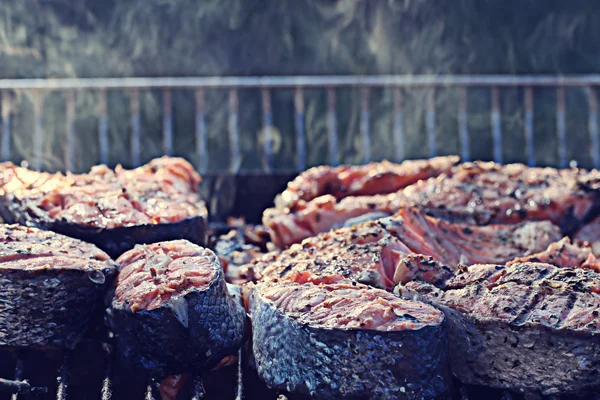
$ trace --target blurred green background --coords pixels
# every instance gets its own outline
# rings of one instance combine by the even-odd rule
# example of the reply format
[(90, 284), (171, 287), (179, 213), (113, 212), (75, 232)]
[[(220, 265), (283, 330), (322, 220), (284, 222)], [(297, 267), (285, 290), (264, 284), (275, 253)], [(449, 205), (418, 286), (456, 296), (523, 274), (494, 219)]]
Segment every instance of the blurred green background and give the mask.
[[(0, 5), (0, 78), (310, 75), (343, 74), (583, 74), (599, 72), (600, 1), (519, 0), (466, 0), (444, 1), (406, 0), (82, 0), (1, 0)], [(98, 96), (91, 92), (79, 92), (76, 98), (76, 170), (85, 170), (98, 161), (97, 142)], [(534, 92), (536, 156), (540, 165), (557, 165), (556, 91), (549, 87)], [(360, 100), (356, 89), (339, 89), (337, 107), (340, 160), (349, 164), (362, 161), (359, 134)], [(259, 90), (240, 91), (240, 128), (244, 170), (260, 169), (261, 106)], [(525, 161), (522, 89), (501, 89), (504, 161)], [(589, 167), (588, 101), (582, 88), (567, 88), (567, 114), (568, 156)], [(207, 119), (210, 151), (209, 170), (221, 170), (228, 166), (227, 117), (227, 92), (213, 90), (207, 94)], [(278, 168), (294, 169), (294, 149), (293, 90), (282, 90), (272, 93), (277, 140), (275, 162)], [(44, 98), (45, 147), (43, 161), (47, 169), (61, 169), (64, 144), (64, 93), (51, 93)], [(469, 90), (469, 126), (472, 158), (491, 159), (490, 94), (488, 89)], [(371, 93), (372, 156), (376, 159), (393, 159), (392, 137), (392, 91), (378, 88)], [(312, 90), (305, 92), (306, 127), (309, 166), (327, 162), (327, 147), (324, 91)], [(425, 89), (405, 90), (406, 155), (411, 158), (427, 157), (425, 126)], [(438, 147), (439, 154), (459, 153), (457, 116), (458, 90), (441, 88), (436, 95)], [(175, 91), (173, 95), (175, 153), (195, 161), (193, 92)], [(111, 91), (108, 98), (112, 164), (129, 159), (129, 104), (126, 94)], [(162, 113), (160, 92), (141, 92), (143, 148), (143, 161), (161, 154)], [(30, 159), (33, 127), (31, 93), (17, 92), (13, 104), (14, 160)]]

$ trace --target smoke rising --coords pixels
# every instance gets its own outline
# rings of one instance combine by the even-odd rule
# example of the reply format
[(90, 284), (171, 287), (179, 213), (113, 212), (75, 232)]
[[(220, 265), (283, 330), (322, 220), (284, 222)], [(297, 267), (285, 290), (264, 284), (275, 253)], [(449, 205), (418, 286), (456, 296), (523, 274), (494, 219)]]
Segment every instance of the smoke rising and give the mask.
[[(600, 69), (596, 38), (600, 36), (598, 5), (593, 2), (571, 2), (520, 0), (435, 2), (420, 0), (321, 0), (308, 2), (293, 0), (246, 1), (238, 0), (131, 0), (123, 3), (115, 0), (4, 0), (0, 6), (0, 78), (165, 76), (360, 74), (417, 74), (590, 73)], [(44, 142), (41, 155), (34, 152), (33, 94), (29, 92), (14, 93), (12, 108), (13, 160), (41, 161), (45, 169), (64, 169), (65, 135), (64, 94), (48, 93), (43, 100)], [(75, 169), (81, 171), (98, 162), (98, 94), (93, 92), (76, 93), (75, 150)], [(341, 162), (362, 163), (362, 144), (360, 138), (360, 94), (356, 89), (336, 90), (339, 154)], [(239, 92), (239, 123), (243, 169), (260, 169), (263, 134), (259, 90), (246, 90)], [(206, 107), (210, 171), (229, 168), (227, 91), (211, 91), (206, 93)], [(539, 164), (556, 165), (556, 92), (551, 89), (536, 89), (534, 97), (536, 153)], [(306, 90), (304, 101), (308, 165), (317, 165), (328, 161), (325, 91)], [(519, 89), (502, 89), (500, 100), (505, 161), (524, 161), (523, 92)], [(374, 159), (392, 158), (393, 94), (391, 89), (373, 89), (370, 98), (371, 153)], [(279, 142), (273, 160), (278, 167), (289, 169), (295, 166), (293, 90), (272, 92), (273, 116)], [(425, 118), (426, 90), (417, 88), (404, 91), (404, 129), (406, 136), (406, 157), (428, 157)], [(111, 164), (122, 162), (128, 166), (130, 158), (130, 107), (126, 93), (110, 91), (108, 101)], [(469, 126), (472, 158), (491, 159), (490, 93), (485, 89), (469, 90)], [(590, 165), (587, 125), (587, 99), (581, 89), (567, 89), (567, 112), (568, 156), (580, 158), (582, 165)], [(457, 109), (459, 94), (455, 88), (436, 89), (436, 119), (438, 154), (459, 152)], [(173, 92), (174, 152), (196, 163), (193, 92), (177, 91)], [(140, 94), (142, 143), (142, 162), (161, 154), (162, 101), (160, 92), (145, 91)]]

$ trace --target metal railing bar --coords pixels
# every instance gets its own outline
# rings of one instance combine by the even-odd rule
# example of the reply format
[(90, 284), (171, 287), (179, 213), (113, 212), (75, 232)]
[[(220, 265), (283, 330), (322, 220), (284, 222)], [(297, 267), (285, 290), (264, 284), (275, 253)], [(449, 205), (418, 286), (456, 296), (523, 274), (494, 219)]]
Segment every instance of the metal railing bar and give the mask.
[(86, 89), (183, 88), (271, 88), (365, 86), (401, 86), (405, 87), (424, 86), (583, 86), (589, 86), (600, 85), (600, 74), (590, 74), (588, 75), (567, 75), (563, 76), (549, 75), (365, 75), (343, 76), (280, 76), (258, 77), (168, 77), (144, 78), (139, 77), (121, 78), (76, 78), (54, 79), (6, 79), (0, 80), (0, 89), (42, 89), (46, 90), (67, 89)]
[(296, 88), (294, 97), (295, 119), (296, 142), (297, 166), (297, 170), (300, 171), (306, 169), (306, 143), (305, 130), (304, 101), (302, 88)]
[(594, 168), (599, 169), (600, 167), (600, 144), (598, 126), (598, 104), (596, 92), (595, 88), (589, 86), (586, 91), (587, 91), (589, 104), (589, 111), (588, 128), (590, 136), (591, 146), (591, 151), (592, 163)]
[(463, 86), (459, 90), (459, 105), (458, 114), (459, 136), (461, 151), (461, 157), (463, 161), (470, 161), (470, 140), (468, 126), (468, 110), (467, 112), (468, 97), (467, 88)]
[(73, 90), (68, 90), (65, 94), (66, 118), (66, 140), (65, 163), (65, 167), (67, 171), (74, 171), (75, 149), (75, 129), (74, 125), (75, 119), (75, 94)]
[(405, 142), (404, 123), (403, 102), (402, 89), (399, 87), (395, 87), (393, 94), (393, 103), (394, 115), (393, 132), (395, 156), (395, 160), (399, 162), (403, 161), (405, 157)]
[(370, 95), (368, 86), (361, 88), (360, 102), (361, 106), (360, 127), (360, 131), (362, 143), (363, 161), (365, 164), (371, 161), (371, 149), (370, 126), (369, 121), (370, 117), (369, 104), (369, 95)]
[(0, 99), (2, 110), (0, 117), (1, 118), (0, 123), (2, 126), (1, 149), (1, 156), (3, 161), (6, 161), (10, 159), (11, 147), (11, 134), (10, 93), (8, 90), (2, 90), (0, 93), (1, 98)]
[(131, 133), (131, 161), (134, 167), (141, 165), (141, 131), (139, 91), (135, 89), (130, 92), (130, 101), (131, 123), (132, 132)]
[(236, 89), (231, 89), (229, 92), (229, 117), (228, 124), (230, 152), (230, 168), (231, 172), (237, 172), (241, 167), (241, 161), (240, 138), (238, 115), (238, 94)]
[(339, 164), (338, 151), (337, 126), (337, 121), (335, 107), (336, 109), (336, 99), (335, 92), (333, 87), (327, 87), (327, 118), (328, 138), (329, 150), (330, 166), (336, 166)]
[(432, 88), (430, 88), (427, 93), (426, 104), (426, 121), (427, 137), (429, 153), (429, 157), (435, 157), (437, 154), (437, 149), (436, 136), (437, 136), (435, 119), (436, 121), (435, 100), (435, 90)]
[(500, 105), (499, 94), (499, 90), (497, 86), (493, 86), (491, 90), (491, 101), (492, 107), (491, 114), (491, 118), (493, 141), (493, 147), (494, 161), (498, 163), (503, 163), (502, 139), (501, 118)]
[(204, 91), (198, 88), (195, 92), (196, 118), (195, 119), (196, 146), (196, 150), (198, 157), (198, 167), (201, 173), (205, 172), (208, 168), (207, 134), (205, 114), (205, 102)]
[(272, 167), (273, 137), (273, 117), (271, 101), (271, 95), (269, 89), (262, 89), (261, 94), (262, 99), (263, 123), (264, 136), (263, 149), (263, 170), (267, 172), (271, 171)]
[(565, 92), (563, 87), (557, 87), (557, 97), (556, 120), (557, 125), (558, 145), (559, 166), (562, 168), (566, 168), (568, 163), (567, 156), (566, 124), (565, 101)]
[(173, 129), (172, 106), (172, 91), (166, 88), (163, 92), (163, 150), (166, 155), (173, 155)]
[(527, 163), (530, 167), (534, 167), (536, 164), (535, 148), (534, 133), (534, 114), (533, 91), (531, 86), (526, 86), (524, 92), (525, 114), (525, 131), (526, 151)]
[(109, 151), (110, 151), (108, 123), (107, 98), (107, 94), (105, 90), (99, 90), (99, 111), (98, 130), (99, 150), (99, 154), (100, 162), (104, 164), (108, 164), (109, 160)]
[(33, 153), (33, 160), (32, 164), (34, 169), (42, 169), (42, 162), (43, 150), (45, 138), (44, 129), (43, 106), (43, 96), (44, 94), (37, 90), (33, 92), (34, 121)]
[(394, 156), (397, 162), (403, 161), (405, 156), (404, 141), (404, 116), (402, 94), (402, 89), (396, 86), (394, 89)]

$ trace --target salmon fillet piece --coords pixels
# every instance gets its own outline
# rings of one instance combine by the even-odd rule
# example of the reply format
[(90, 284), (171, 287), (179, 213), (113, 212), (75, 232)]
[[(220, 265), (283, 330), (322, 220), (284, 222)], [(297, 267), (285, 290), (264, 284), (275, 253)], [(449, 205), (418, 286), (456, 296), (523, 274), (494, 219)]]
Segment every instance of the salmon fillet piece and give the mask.
[(274, 208), (268, 209), (264, 212), (263, 223), (271, 229), (271, 240), (280, 247), (285, 247), (321, 232), (342, 226), (349, 219), (371, 213), (391, 215), (400, 206), (396, 201), (397, 196), (379, 196), (393, 193), (420, 180), (436, 176), (448, 170), (459, 162), (459, 157), (455, 156), (433, 158), (428, 160), (407, 160), (400, 164), (385, 161), (359, 166), (342, 166), (338, 167), (322, 166), (312, 168), (302, 173), (289, 184), (286, 190), (276, 197)]
[(321, 283), (330, 283), (350, 280), (389, 290), (396, 283), (410, 280), (416, 275), (430, 275), (430, 279), (443, 280), (446, 273), (450, 273), (461, 263), (504, 263), (516, 257), (543, 251), (551, 243), (560, 239), (560, 233), (557, 227), (548, 222), (528, 222), (512, 225), (470, 226), (450, 223), (428, 216), (417, 209), (403, 209), (392, 217), (362, 223), (356, 226), (338, 229), (309, 238), (281, 252), (271, 252), (254, 260), (247, 266), (248, 274), (256, 280), (274, 282), (285, 281)]
[[(308, 201), (301, 200), (291, 201), (292, 208), (278, 207), (266, 210), (263, 216), (263, 223), (270, 228), (272, 241), (279, 247), (284, 247), (333, 228), (351, 225), (366, 219), (374, 219), (393, 214), (401, 208), (413, 206), (425, 211), (430, 215), (453, 222), (475, 225), (502, 224), (511, 224), (523, 221), (538, 221), (547, 220), (559, 226), (564, 236), (572, 234), (600, 213), (599, 188), (600, 172), (578, 169), (530, 168), (521, 164), (502, 165), (491, 162), (470, 162), (451, 167), (437, 176), (418, 181), (393, 193), (369, 195), (359, 195), (339, 198), (332, 194), (325, 194)], [(279, 201), (280, 205), (289, 204), (284, 201)], [(286, 198), (293, 198), (290, 193)]]
[(572, 234), (581, 226), (600, 212), (598, 198), (599, 192), (600, 172), (577, 169), (531, 168), (521, 164), (503, 165), (491, 162), (468, 162), (453, 168), (451, 172), (413, 185), (402, 191), (406, 202), (425, 210), (432, 215), (452, 221), (481, 225), (496, 223), (515, 223), (526, 220), (533, 221), (547, 220), (559, 226), (565, 235)]
[(192, 165), (182, 158), (162, 157), (151, 161), (147, 164), (132, 170), (127, 170), (118, 165), (113, 171), (105, 165), (95, 166), (88, 173), (82, 174), (37, 172), (9, 163), (0, 164), (0, 206), (14, 219), (37, 222), (41, 225), (57, 221), (100, 228), (113, 228), (149, 224), (171, 223), (204, 214), (204, 206), (197, 193), (197, 189), (201, 178), (194, 170)]
[(311, 168), (301, 174), (288, 184), (287, 189), (276, 197), (275, 204), (277, 208), (287, 208), (293, 211), (302, 208), (307, 202), (324, 195), (333, 195), (337, 200), (351, 196), (369, 196), (379, 194), (393, 193), (420, 180), (439, 175), (459, 162), (459, 156), (447, 156), (445, 157), (437, 157), (426, 160), (408, 160), (398, 164), (387, 161), (375, 162), (360, 166), (346, 165), (337, 167), (321, 166)]
[[(539, 396), (572, 394), (581, 395), (597, 393), (599, 386), (597, 379), (597, 366), (600, 361), (600, 344), (597, 337), (600, 332), (600, 274), (596, 271), (583, 268), (562, 268), (560, 257), (556, 265), (545, 263), (515, 260), (507, 265), (477, 265), (460, 267), (453, 277), (440, 286), (417, 280), (398, 286), (394, 291), (404, 298), (428, 302), (444, 312), (448, 322), (452, 373), (462, 382), (514, 390), (529, 395)], [(552, 362), (543, 362), (550, 354)], [(566, 242), (552, 249), (562, 249)]]

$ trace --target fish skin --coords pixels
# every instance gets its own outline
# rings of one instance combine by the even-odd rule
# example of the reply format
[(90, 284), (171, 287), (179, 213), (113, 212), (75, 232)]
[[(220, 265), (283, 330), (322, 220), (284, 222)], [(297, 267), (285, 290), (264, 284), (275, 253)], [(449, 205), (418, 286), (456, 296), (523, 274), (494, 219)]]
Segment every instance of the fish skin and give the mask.
[(187, 327), (182, 323), (180, 318), (167, 303), (151, 310), (138, 310), (134, 312), (124, 303), (111, 298), (110, 310), (107, 314), (107, 324), (116, 335), (118, 347), (123, 361), (132, 369), (141, 368), (151, 375), (161, 379), (174, 374), (181, 374), (194, 370), (205, 371), (217, 366), (222, 359), (237, 352), (244, 339), (246, 313), (238, 293), (229, 294), (222, 271), (219, 267), (214, 280), (203, 290), (192, 290), (182, 296), (187, 303)]
[[(95, 246), (53, 233), (14, 225), (0, 225), (1, 256), (4, 260), (0, 265), (0, 346), (38, 348), (49, 346), (63, 347), (71, 349), (76, 346), (97, 314), (101, 312), (102, 298), (117, 272), (116, 264)], [(19, 267), (19, 263), (36, 262), (41, 260), (48, 264), (25, 268)], [(21, 252), (20, 248), (31, 248), (31, 252)], [(17, 260), (7, 261), (14, 256)], [(73, 246), (79, 247), (69, 252)], [(19, 247), (13, 254), (12, 249)], [(55, 264), (51, 263), (53, 259), (57, 260)]]
[(428, 302), (443, 311), (447, 318), (452, 372), (463, 383), (514, 390), (534, 396), (565, 395), (585, 395), (596, 393), (600, 388), (600, 384), (596, 378), (600, 361), (600, 319), (597, 314), (600, 307), (600, 274), (590, 269), (557, 267), (549, 264), (529, 262), (519, 262), (509, 265), (477, 265), (462, 268), (441, 288), (425, 282), (414, 281), (397, 287), (394, 291), (404, 298)]
[(362, 329), (327, 329), (312, 327), (283, 314), (260, 297), (260, 285), (253, 289), (249, 297), (249, 305), (253, 327), (252, 336), (253, 361), (260, 377), (269, 386), (319, 399), (349, 399), (363, 396), (373, 399), (449, 399), (452, 389), (447, 357), (448, 347), (445, 323), (425, 326), (417, 330), (381, 331)]

